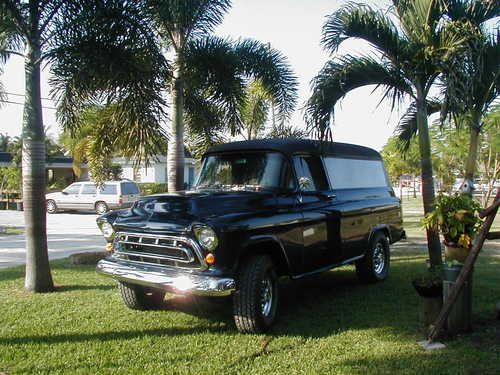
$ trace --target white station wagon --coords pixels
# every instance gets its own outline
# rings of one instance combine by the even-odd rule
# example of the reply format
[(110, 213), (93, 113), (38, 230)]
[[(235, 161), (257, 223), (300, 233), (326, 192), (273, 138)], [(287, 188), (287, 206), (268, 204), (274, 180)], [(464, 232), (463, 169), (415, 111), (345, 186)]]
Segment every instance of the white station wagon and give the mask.
[(47, 212), (51, 214), (63, 210), (72, 210), (83, 211), (94, 210), (97, 214), (102, 214), (110, 210), (117, 209), (130, 208), (140, 195), (140, 191), (138, 185), (132, 181), (123, 180), (121, 181), (107, 181), (100, 188), (91, 182), (79, 182), (71, 184), (61, 192), (50, 193), (46, 195)]

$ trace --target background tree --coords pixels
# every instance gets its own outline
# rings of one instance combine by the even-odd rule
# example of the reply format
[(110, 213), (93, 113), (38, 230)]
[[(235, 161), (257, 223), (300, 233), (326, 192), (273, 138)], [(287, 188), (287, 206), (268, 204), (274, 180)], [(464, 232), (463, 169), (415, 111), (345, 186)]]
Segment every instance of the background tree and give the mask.
[[(163, 68), (159, 63), (161, 54), (149, 40), (145, 29), (139, 29), (143, 3), (115, 0), (100, 1), (82, 0), (31, 0), (27, 1), (5, 0), (0, 3), (0, 55), (2, 62), (12, 55), (20, 55), (25, 61), (26, 92), (22, 137), (22, 155), (23, 191), (26, 243), (26, 271), (25, 288), (31, 291), (42, 292), (54, 289), (48, 261), (46, 227), (45, 196), (45, 137), (42, 117), (40, 87), (40, 71), (43, 63), (52, 63), (51, 71), (57, 79), (51, 81), (59, 100), (59, 117), (63, 124), (73, 123), (71, 93), (78, 88), (85, 87), (96, 103), (103, 101), (117, 103), (128, 111), (117, 112), (116, 121), (121, 122), (125, 130), (120, 133), (124, 137), (131, 137), (126, 125), (139, 119), (142, 125), (139, 133), (131, 135), (136, 140), (147, 140), (149, 132), (158, 132), (158, 120), (147, 122), (153, 117), (162, 115), (163, 102), (151, 77), (151, 71), (157, 72)], [(86, 67), (91, 74), (69, 77), (72, 67), (63, 64), (69, 60), (69, 56), (75, 56), (93, 65)], [(60, 82), (71, 83), (62, 89)], [(146, 101), (152, 108), (142, 106)], [(158, 56), (150, 58), (156, 52)]]
[[(443, 100), (434, 100), (428, 103), (428, 114), (440, 112), (442, 121), (450, 113), (453, 117), (453, 122), (449, 122), (459, 129), (463, 126), (469, 130), (468, 152), (465, 156), (467, 162), (463, 170), (467, 182), (472, 186), (478, 158), (478, 146), (484, 117), (499, 94), (500, 84), (500, 61), (499, 32), (497, 28), (487, 26), (489, 22), (500, 15), (500, 3), (489, 0), (446, 0), (444, 9), (447, 19), (453, 21), (451, 29), (467, 36), (464, 40), (466, 48), (461, 48), (458, 53), (452, 54), (443, 66), (443, 74), (439, 77), (443, 88)], [(417, 113), (415, 108), (410, 108), (400, 126), (400, 138), (405, 142), (417, 134)]]
[[(442, 2), (433, 0), (393, 0), (393, 7), (390, 12), (375, 9), (365, 4), (348, 3), (329, 16), (324, 25), (322, 43), (329, 52), (333, 53), (337, 51), (342, 42), (350, 38), (359, 38), (365, 40), (374, 48), (375, 54), (358, 56), (348, 54), (335, 58), (328, 62), (313, 81), (313, 93), (307, 104), (306, 119), (310, 127), (322, 139), (331, 135), (330, 125), (335, 104), (349, 92), (359, 87), (370, 85), (385, 89), (382, 98), (387, 98), (391, 100), (393, 107), (404, 97), (410, 98), (416, 111), (423, 191), (424, 213), (431, 212), (434, 198), (434, 189), (430, 139), (428, 132), (426, 100), (430, 90), (451, 52), (461, 48), (463, 40), (443, 26), (442, 19), (443, 13)], [(441, 250), (438, 232), (427, 229), (428, 248), (431, 264), (441, 264)]]
[(230, 9), (230, 0), (204, 0), (182, 1), (173, 0), (150, 1), (152, 17), (161, 39), (173, 52), (172, 77), (170, 88), (172, 110), (171, 115), (172, 125), (168, 153), (168, 185), (169, 191), (182, 189), (184, 184), (184, 139), (185, 120), (193, 133), (207, 133), (214, 129), (227, 128), (233, 135), (243, 125), (237, 109), (245, 99), (245, 83), (249, 78), (258, 79), (273, 101), (276, 106), (280, 120), (288, 118), (294, 110), (296, 99), (296, 80), (284, 57), (266, 44), (251, 40), (229, 41), (210, 35), (216, 26), (221, 23), (224, 15)]

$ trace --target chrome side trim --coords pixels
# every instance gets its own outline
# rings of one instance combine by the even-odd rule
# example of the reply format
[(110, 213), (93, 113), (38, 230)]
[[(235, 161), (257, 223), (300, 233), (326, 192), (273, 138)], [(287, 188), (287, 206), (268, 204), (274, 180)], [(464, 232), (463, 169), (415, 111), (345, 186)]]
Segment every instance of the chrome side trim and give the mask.
[(334, 268), (346, 265), (352, 263), (357, 260), (361, 259), (364, 257), (364, 253), (363, 255), (358, 256), (345, 260), (341, 262), (332, 264), (313, 271), (301, 274), (294, 276), (290, 277), (293, 279), (297, 279), (308, 276), (327, 271)]
[(96, 269), (98, 273), (111, 277), (119, 281), (161, 289), (177, 294), (190, 294), (210, 296), (227, 296), (233, 293), (236, 289), (235, 281), (233, 278), (219, 277), (180, 272), (174, 268), (164, 267), (158, 267), (151, 265), (146, 265), (132, 264), (126, 261), (120, 261), (112, 258), (108, 258), (98, 262)]

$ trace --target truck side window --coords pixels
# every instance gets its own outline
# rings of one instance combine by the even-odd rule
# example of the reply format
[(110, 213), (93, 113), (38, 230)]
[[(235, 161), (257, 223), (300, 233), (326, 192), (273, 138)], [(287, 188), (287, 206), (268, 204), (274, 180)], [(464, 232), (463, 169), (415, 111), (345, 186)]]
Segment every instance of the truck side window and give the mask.
[(298, 180), (299, 180), (299, 188), (303, 191), (321, 191), (328, 190), (329, 188), (323, 166), (320, 158), (315, 156), (308, 155), (306, 156), (298, 156), (294, 157), (294, 164)]

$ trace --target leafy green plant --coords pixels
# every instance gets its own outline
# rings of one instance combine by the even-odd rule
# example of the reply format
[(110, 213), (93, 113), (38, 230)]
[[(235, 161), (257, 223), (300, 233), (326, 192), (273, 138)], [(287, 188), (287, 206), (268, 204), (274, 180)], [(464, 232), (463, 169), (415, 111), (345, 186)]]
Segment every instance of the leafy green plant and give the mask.
[(419, 274), (412, 280), (412, 284), (417, 288), (420, 287), (429, 288), (442, 285), (442, 266), (433, 265), (425, 271)]
[(141, 191), (141, 195), (145, 196), (155, 194), (168, 192), (167, 184), (163, 183), (140, 183), (139, 186)]
[(423, 223), (426, 228), (430, 228), (437, 229), (442, 234), (447, 245), (453, 245), (466, 248), (469, 248), (474, 237), (480, 225), (481, 221), (478, 216), (478, 212), (481, 206), (469, 195), (456, 193), (452, 195), (439, 194), (434, 201), (434, 210), (424, 217)]

